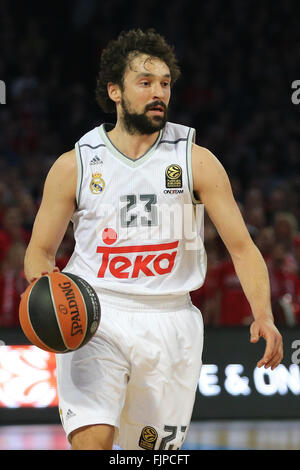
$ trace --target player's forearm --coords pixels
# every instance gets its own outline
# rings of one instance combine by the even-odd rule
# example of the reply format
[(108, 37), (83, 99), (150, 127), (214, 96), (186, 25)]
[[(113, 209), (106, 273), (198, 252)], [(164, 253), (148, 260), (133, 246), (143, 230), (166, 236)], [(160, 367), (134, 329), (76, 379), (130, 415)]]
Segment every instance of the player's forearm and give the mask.
[(273, 320), (273, 316), (271, 307), (270, 292), (270, 284), (268, 272), (266, 264), (260, 252), (254, 244), (252, 244), (240, 254), (232, 257), (236, 272), (242, 286), (244, 292), (250, 304), (254, 318), (264, 317)]
[(26, 251), (24, 262), (24, 270), (25, 276), (29, 283), (32, 278), (40, 277), (43, 272), (52, 272), (54, 268), (55, 264), (55, 256), (42, 249), (35, 246), (29, 245)]

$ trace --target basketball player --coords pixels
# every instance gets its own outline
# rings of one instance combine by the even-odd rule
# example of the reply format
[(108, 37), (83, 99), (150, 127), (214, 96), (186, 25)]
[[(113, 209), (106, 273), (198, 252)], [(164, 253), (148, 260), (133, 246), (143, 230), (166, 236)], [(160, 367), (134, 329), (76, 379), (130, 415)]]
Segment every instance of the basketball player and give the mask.
[(70, 220), (74, 223), (75, 245), (74, 252), (65, 270), (85, 278), (98, 292), (103, 312), (98, 332), (88, 344), (76, 351), (57, 356), (57, 377), (61, 419), (72, 449), (112, 449), (114, 442), (124, 449), (179, 449), (184, 441), (190, 422), (200, 370), (203, 341), (203, 324), (201, 314), (190, 302), (189, 292), (204, 284), (206, 262), (201, 233), (204, 206), (213, 221), (231, 256), (238, 276), (252, 309), (254, 320), (251, 326), (251, 343), (262, 337), (266, 340), (265, 353), (256, 365), (274, 368), (282, 361), (282, 342), (280, 334), (274, 325), (270, 302), (270, 289), (266, 266), (260, 253), (252, 241), (233, 197), (229, 180), (221, 164), (209, 150), (194, 144), (195, 130), (186, 126), (168, 122), (167, 115), (172, 87), (180, 73), (173, 50), (155, 30), (132, 30), (122, 34), (103, 51), (97, 87), (97, 100), (106, 112), (117, 112), (116, 125), (102, 124), (87, 133), (76, 143), (75, 148), (59, 157), (50, 170), (45, 182), (44, 193), (25, 258), (25, 273), (29, 281), (55, 269), (55, 256)]

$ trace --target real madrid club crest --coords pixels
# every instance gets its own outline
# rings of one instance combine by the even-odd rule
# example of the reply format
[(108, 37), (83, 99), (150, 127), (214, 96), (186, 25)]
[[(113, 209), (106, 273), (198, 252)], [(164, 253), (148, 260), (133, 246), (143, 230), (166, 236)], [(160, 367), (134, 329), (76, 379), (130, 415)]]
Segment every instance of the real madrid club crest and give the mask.
[(97, 172), (92, 174), (92, 179), (90, 185), (91, 192), (94, 194), (97, 194), (102, 193), (105, 187), (105, 183), (102, 177), (102, 174)]
[(101, 168), (101, 166), (103, 163), (102, 159), (98, 155), (94, 156), (90, 162), (90, 166), (92, 175), (92, 178), (90, 184), (90, 189), (93, 194), (99, 194), (103, 192), (105, 187), (105, 183), (102, 177), (102, 173), (100, 172)]
[(181, 188), (182, 186), (182, 171), (181, 167), (177, 164), (172, 164), (167, 167), (165, 172), (166, 184), (166, 188)]

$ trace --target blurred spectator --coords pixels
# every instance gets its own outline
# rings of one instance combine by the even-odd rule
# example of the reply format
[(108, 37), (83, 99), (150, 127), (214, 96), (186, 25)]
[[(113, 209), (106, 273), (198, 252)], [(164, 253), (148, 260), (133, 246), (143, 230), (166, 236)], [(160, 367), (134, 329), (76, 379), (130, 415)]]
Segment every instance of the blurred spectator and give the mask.
[(294, 238), (293, 243), (293, 255), (295, 260), (296, 270), (297, 273), (300, 277), (300, 235), (298, 235)]
[(271, 296), (273, 312), (275, 320), (278, 324), (285, 324), (291, 326), (297, 323), (300, 323), (300, 279), (299, 275), (286, 269), (286, 252), (284, 244), (280, 243), (276, 243), (273, 248), (270, 258), (267, 263), (270, 278), (271, 288)]
[(297, 232), (298, 226), (297, 221), (294, 215), (288, 212), (276, 212), (274, 218), (274, 233), (276, 241), (284, 245), (286, 250), (291, 250), (292, 246), (293, 239)]
[(217, 251), (211, 244), (210, 247), (206, 247), (208, 266), (204, 285), (198, 289), (190, 293), (191, 299), (193, 303), (202, 313), (204, 323), (207, 325), (215, 326), (220, 324), (220, 292), (218, 289), (218, 268), (219, 270)]
[(39, 81), (36, 76), (34, 63), (27, 60), (23, 60), (20, 65), (21, 65), (20, 75), (12, 82), (11, 89), (11, 93), (12, 97), (16, 99), (20, 99), (24, 96), (27, 91), (31, 92), (39, 88)]
[(245, 210), (248, 211), (252, 209), (260, 208), (264, 207), (264, 198), (262, 190), (258, 188), (254, 187), (250, 187), (245, 193), (245, 200), (244, 207), (245, 205)]
[(239, 280), (236, 274), (232, 260), (229, 256), (220, 263), (217, 275), (218, 277), (218, 282), (217, 287), (220, 293), (220, 318), (219, 325), (248, 325), (253, 319), (251, 309), (248, 301), (243, 291)]
[(6, 184), (2, 181), (0, 179), (0, 228), (3, 223), (3, 218), (5, 213), (7, 209), (7, 205), (9, 201), (8, 193)]
[(259, 233), (260, 229), (261, 230), (265, 227), (266, 223), (264, 208), (260, 206), (256, 206), (258, 207), (253, 207), (248, 209), (244, 211), (245, 216), (245, 222), (249, 232), (253, 238), (254, 237)]
[(274, 233), (276, 242), (283, 246), (285, 251), (284, 258), (284, 269), (287, 271), (296, 272), (297, 268), (296, 261), (293, 254), (293, 240), (297, 233), (298, 224), (296, 219), (294, 215), (290, 213), (286, 212), (280, 212), (275, 214), (274, 221)]
[(13, 244), (17, 243), (24, 243), (25, 247), (29, 242), (31, 234), (28, 230), (24, 229), (22, 223), (22, 215), (20, 207), (9, 207), (6, 211), (3, 217), (2, 227), (0, 230), (0, 262), (3, 262), (5, 258), (7, 253)]
[(0, 270), (0, 327), (15, 327), (19, 325), (18, 313), (19, 309), (20, 297), (26, 288), (28, 284), (25, 278), (23, 270), (23, 261), (25, 253), (25, 245), (20, 242), (13, 242), (7, 251)]
[(278, 187), (272, 191), (268, 198), (268, 210), (271, 217), (273, 214), (287, 210), (288, 204), (288, 199), (286, 191), (283, 187)]
[(37, 205), (30, 193), (24, 191), (20, 191), (17, 196), (15, 195), (19, 205), (19, 208), (22, 214), (22, 225), (25, 230), (28, 234), (31, 234), (35, 217), (37, 212)]
[(261, 229), (256, 236), (254, 240), (256, 245), (260, 251), (263, 257), (266, 262), (271, 258), (273, 249), (275, 244), (275, 240), (274, 229), (273, 227), (268, 227), (268, 226)]

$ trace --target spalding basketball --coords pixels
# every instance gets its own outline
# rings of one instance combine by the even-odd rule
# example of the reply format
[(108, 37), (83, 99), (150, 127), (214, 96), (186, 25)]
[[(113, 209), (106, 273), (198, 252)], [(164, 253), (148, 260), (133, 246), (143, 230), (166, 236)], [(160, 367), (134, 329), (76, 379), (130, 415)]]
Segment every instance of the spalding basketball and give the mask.
[(100, 303), (97, 295), (93, 288), (83, 279), (73, 274), (62, 272), (54, 272), (43, 276), (28, 286), (21, 299), (19, 310), (19, 318), (22, 329), (25, 335), (31, 343), (44, 350), (57, 353), (64, 353), (75, 350), (83, 346), (93, 337), (99, 326), (101, 315)]

